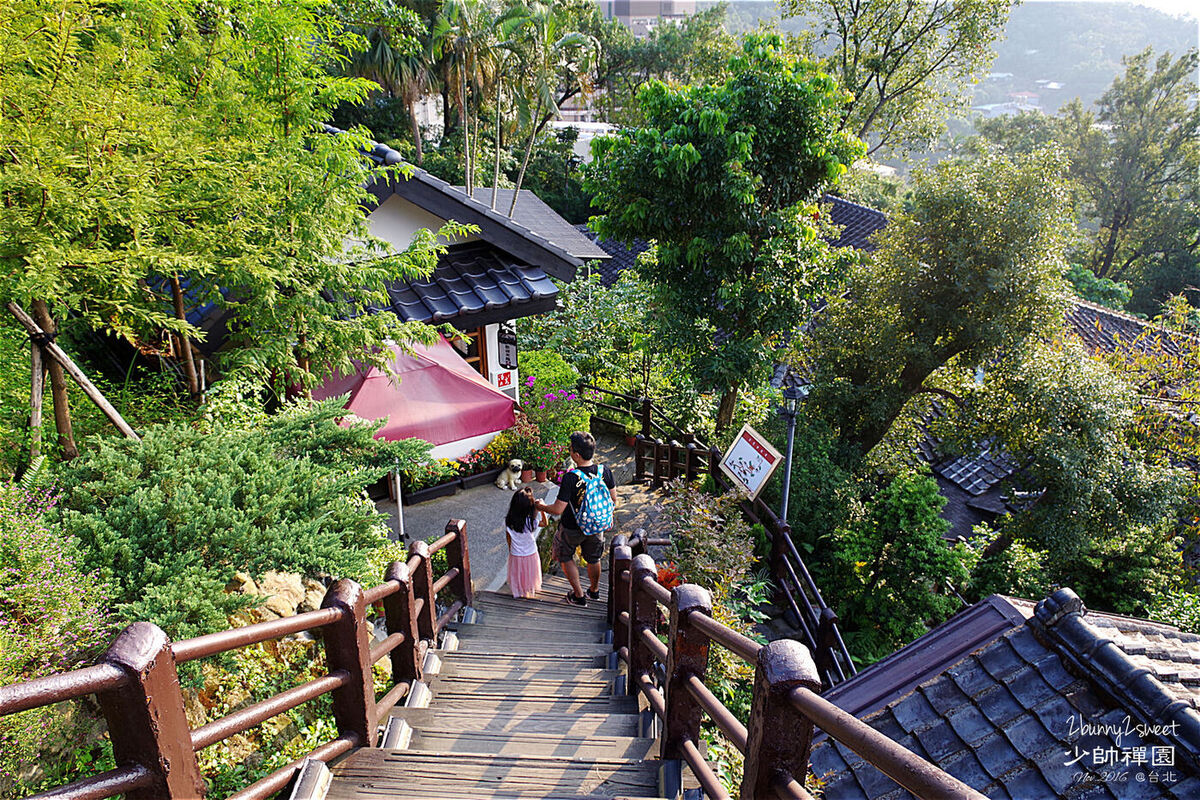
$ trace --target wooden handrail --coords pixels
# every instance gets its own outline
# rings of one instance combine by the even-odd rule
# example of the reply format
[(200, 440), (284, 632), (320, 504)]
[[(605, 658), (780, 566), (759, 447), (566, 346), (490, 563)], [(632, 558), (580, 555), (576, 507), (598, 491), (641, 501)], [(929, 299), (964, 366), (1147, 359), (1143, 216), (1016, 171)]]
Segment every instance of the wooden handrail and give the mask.
[[(423, 659), (432, 639), (472, 598), (468, 543), (465, 522), (451, 519), (442, 535), (431, 544), (414, 542), (407, 561), (389, 564), (382, 584), (366, 590), (346, 579), (331, 584), (320, 610), (218, 632), (171, 643), (160, 629), (148, 623), (134, 623), (118, 636), (100, 664), (0, 688), (0, 716), (95, 694), (106, 716), (118, 768), (48, 791), (37, 797), (102, 798), (124, 793), (130, 800), (201, 798), (205, 790), (194, 753), (330, 692), (339, 737), (314, 749), (307, 757), (327, 761), (357, 746), (371, 745), (380, 719), (406, 694), (414, 681), (420, 679)], [(305, 631), (322, 629), (330, 673), (262, 700), (190, 731), (186, 719), (175, 665)], [(244, 800), (269, 797), (290, 782), (303, 757), (232, 796)], [(393, 685), (377, 703), (370, 666), (390, 654), (393, 668)], [(389, 634), (372, 646), (373, 630), (366, 609), (382, 601)], [(433, 580), (430, 555), (445, 548), (449, 567), (443, 577)], [(458, 597), (440, 617), (434, 602), (439, 591), (450, 591)]]
[[(614, 627), (613, 648), (628, 668), (627, 693), (643, 695), (663, 724), (660, 752), (663, 758), (686, 760), (709, 796), (729, 796), (697, 749), (701, 713), (706, 714), (745, 757), (740, 793), (741, 797), (776, 797), (812, 800), (802, 783), (809, 770), (809, 752), (815, 726), (851, 749), (897, 783), (923, 799), (983, 800), (983, 795), (817, 695), (822, 683), (808, 648), (797, 641), (782, 639), (763, 646), (712, 618), (710, 593), (697, 585), (683, 584), (670, 591), (657, 583), (654, 560), (644, 553), (633, 559), (626, 535), (615, 535), (610, 557), (609, 617)], [(756, 667), (750, 722), (744, 726), (704, 683), (710, 644), (720, 645)], [(670, 631), (666, 645), (657, 636), (658, 605), (670, 609)], [(657, 686), (655, 662), (665, 663), (665, 693)]]

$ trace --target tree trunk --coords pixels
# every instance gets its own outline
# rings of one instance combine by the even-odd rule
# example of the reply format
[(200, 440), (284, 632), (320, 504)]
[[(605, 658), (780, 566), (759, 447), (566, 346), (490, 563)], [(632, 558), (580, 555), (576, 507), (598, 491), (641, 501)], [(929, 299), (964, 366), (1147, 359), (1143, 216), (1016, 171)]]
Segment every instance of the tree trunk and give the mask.
[(500, 172), (500, 159), (502, 116), (501, 106), (502, 78), (498, 72), (497, 77), (496, 102), (496, 132), (494, 144), (495, 160), (492, 187), (491, 208), (495, 210), (498, 196), (498, 187)]
[(471, 150), (470, 143), (471, 133), (470, 116), (467, 109), (467, 98), (465, 80), (460, 84), (460, 105), (463, 134), (464, 178), (464, 184), (468, 196), (473, 196), (473, 173), (471, 161)]
[(35, 464), (41, 454), (42, 432), (42, 413), (44, 394), (44, 384), (45, 372), (41, 347), (36, 343), (31, 342), (31, 402), (30, 425), (30, 448), (31, 464)]
[[(535, 123), (534, 128), (530, 132), (522, 163), (513, 193), (513, 197), (508, 215), (511, 219), (515, 211), (516, 204), (530, 157), (532, 148), (536, 134), (537, 127)], [(541, 97), (539, 96), (534, 115), (531, 121), (533, 123), (540, 118), (541, 104)]]
[(737, 404), (739, 389), (739, 385), (734, 385), (727, 388), (721, 398), (717, 413), (716, 424), (716, 431), (721, 432), (728, 429), (732, 423)]
[[(198, 398), (200, 394), (199, 378), (189, 339), (185, 334), (180, 333), (175, 335), (179, 351), (179, 355), (187, 383), (189, 393), (193, 399)], [(170, 279), (173, 303), (176, 318), (186, 325), (186, 316), (183, 292), (178, 275), (172, 274)]]
[[(64, 460), (69, 460), (78, 456), (79, 452), (74, 438), (69, 406), (68, 390), (63, 368), (55, 359), (46, 359), (48, 371), (50, 375), (56, 427)], [(33, 315), (38, 325), (48, 334), (52, 336), (57, 333), (57, 326), (44, 300), (34, 300), (33, 305)]]
[(407, 104), (413, 134), (416, 162), (418, 166), (423, 165), (423, 147), (421, 131), (416, 111), (416, 101), (411, 101)]

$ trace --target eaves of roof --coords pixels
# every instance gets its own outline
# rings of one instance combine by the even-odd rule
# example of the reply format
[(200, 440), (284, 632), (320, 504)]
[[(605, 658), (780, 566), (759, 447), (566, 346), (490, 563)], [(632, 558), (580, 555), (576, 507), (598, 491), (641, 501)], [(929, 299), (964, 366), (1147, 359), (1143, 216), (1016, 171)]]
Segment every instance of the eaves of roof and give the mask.
[[(583, 262), (552, 242), (456, 189), (448, 183), (417, 167), (412, 167), (413, 172), (409, 178), (378, 179), (365, 188), (381, 203), (394, 193), (440, 218), (478, 226), (484, 239), (523, 261), (541, 268), (553, 277), (570, 282)], [(386, 145), (377, 143), (367, 155), (378, 164), (389, 166), (407, 163), (401, 154)], [(325, 124), (325, 131), (332, 134), (343, 133), (340, 129)]]

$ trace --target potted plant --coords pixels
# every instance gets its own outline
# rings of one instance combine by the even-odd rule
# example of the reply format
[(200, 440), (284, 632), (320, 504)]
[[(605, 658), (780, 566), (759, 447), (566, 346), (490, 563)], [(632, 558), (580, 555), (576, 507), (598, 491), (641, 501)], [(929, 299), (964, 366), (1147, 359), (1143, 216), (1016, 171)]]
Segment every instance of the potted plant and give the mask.
[(641, 422), (631, 417), (624, 423), (624, 441), (627, 447), (634, 447), (636, 444), (636, 436), (642, 432), (642, 427)]
[(404, 504), (409, 505), (438, 497), (454, 494), (462, 485), (459, 476), (457, 462), (451, 462), (444, 459), (436, 459), (401, 472)]

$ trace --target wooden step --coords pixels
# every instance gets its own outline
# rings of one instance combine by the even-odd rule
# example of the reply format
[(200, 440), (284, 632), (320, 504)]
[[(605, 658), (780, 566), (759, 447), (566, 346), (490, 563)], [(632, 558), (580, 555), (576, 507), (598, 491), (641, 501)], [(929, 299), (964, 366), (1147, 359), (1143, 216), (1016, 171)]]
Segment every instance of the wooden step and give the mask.
[(457, 631), (460, 644), (470, 639), (504, 639), (519, 642), (576, 642), (592, 644), (602, 642), (604, 632), (597, 627), (550, 627), (543, 625), (518, 626), (506, 624), (497, 624), (490, 621), (486, 624), (459, 625)]
[(631, 713), (585, 713), (570, 715), (547, 711), (531, 711), (492, 713), (431, 708), (410, 708), (400, 707), (392, 710), (390, 716), (406, 720), (415, 730), (506, 731), (581, 736), (602, 735), (632, 737), (638, 733), (639, 717)]
[(361, 748), (333, 768), (334, 779), (327, 797), (332, 800), (373, 797), (404, 798), (446, 798), (454, 793), (479, 799), (499, 797), (528, 798), (570, 797), (589, 794), (611, 797), (652, 797), (658, 794), (658, 766), (652, 762), (624, 759), (576, 759), (545, 756), (516, 756), (402, 751)]
[(612, 646), (604, 643), (572, 642), (515, 642), (510, 640), (481, 637), (473, 637), (461, 639), (459, 652), (471, 654), (490, 654), (502, 656), (535, 656), (544, 655), (604, 658), (612, 651)]
[(613, 758), (641, 760), (652, 757), (655, 752), (655, 739), (593, 735), (585, 736), (567, 736), (542, 733), (491, 731), (478, 731), (470, 732), (423, 729), (413, 734), (409, 749), (442, 752), (464, 752), (497, 755), (532, 756), (550, 756), (572, 758)]
[(440, 692), (431, 707), (440, 712), (455, 710), (482, 713), (508, 714), (517, 713), (548, 712), (567, 714), (586, 713), (623, 713), (632, 714), (637, 712), (637, 698), (627, 696), (585, 697), (528, 697), (518, 694), (507, 695), (499, 694)]
[(491, 669), (510, 667), (523, 667), (534, 668), (549, 667), (569, 669), (603, 668), (607, 654), (600, 656), (572, 654), (522, 654), (518, 655), (457, 650), (450, 652), (436, 651), (444, 665), (461, 666), (465, 669), (474, 666)]
[(500, 695), (544, 698), (549, 697), (612, 697), (613, 679), (582, 680), (575, 677), (551, 679), (540, 678), (522, 679), (455, 677), (438, 677), (429, 684), (434, 693), (434, 704), (442, 694), (459, 694)]
[(605, 681), (611, 683), (618, 675), (619, 671), (599, 668), (581, 667), (576, 664), (560, 665), (541, 663), (528, 664), (516, 663), (500, 665), (455, 662), (443, 662), (441, 669), (436, 675), (440, 678), (455, 678), (471, 680), (558, 680)]
[(530, 624), (553, 624), (574, 627), (585, 625), (607, 626), (607, 619), (603, 609), (598, 609), (593, 613), (586, 609), (569, 608), (566, 603), (556, 604), (548, 603), (530, 604), (524, 607), (482, 601), (474, 606), (477, 611), (477, 622), (485, 624), (495, 623), (506, 624), (506, 620), (519, 620), (526, 621)]

